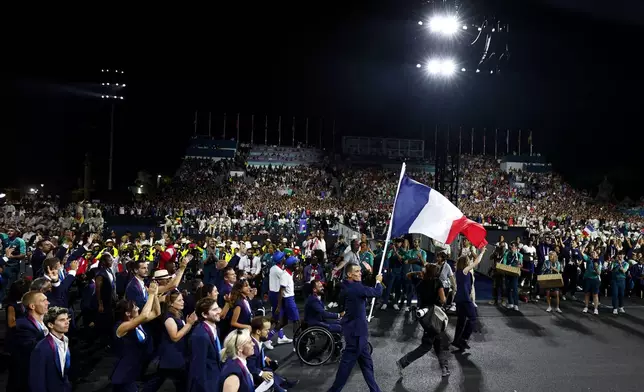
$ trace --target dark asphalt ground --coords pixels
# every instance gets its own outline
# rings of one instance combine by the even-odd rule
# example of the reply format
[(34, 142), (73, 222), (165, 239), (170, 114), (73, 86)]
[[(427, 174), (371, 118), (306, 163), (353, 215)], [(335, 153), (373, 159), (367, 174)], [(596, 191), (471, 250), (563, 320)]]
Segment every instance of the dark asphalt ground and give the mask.
[[(376, 378), (382, 391), (489, 391), (493, 392), (510, 391), (615, 391), (620, 392), (641, 391), (644, 385), (644, 301), (626, 303), (626, 314), (614, 316), (609, 307), (601, 307), (599, 316), (581, 313), (582, 305), (577, 302), (562, 302), (563, 314), (547, 314), (545, 302), (522, 305), (519, 312), (503, 310), (483, 303), (479, 304), (481, 332), (474, 335), (470, 343), (472, 349), (466, 354), (447, 353), (447, 357), (452, 375), (442, 380), (435, 356), (431, 352), (404, 370), (404, 377), (400, 380), (394, 362), (405, 353), (415, 348), (419, 342), (421, 330), (403, 311), (377, 311), (370, 325)], [(337, 363), (314, 368), (301, 365), (289, 345), (276, 347), (269, 355), (280, 361), (280, 373), (289, 378), (297, 378), (302, 381), (294, 390), (315, 392), (328, 390), (334, 380)], [(114, 358), (103, 353), (72, 360), (97, 361), (94, 370), (85, 381), (76, 385), (75, 390), (81, 392), (110, 390), (108, 378)], [(357, 365), (344, 391), (367, 391), (366, 386)], [(0, 374), (0, 390), (4, 390), (6, 371)], [(452, 337), (455, 320), (451, 318), (447, 336)], [(165, 391), (175, 390), (168, 381), (160, 390)], [(602, 300), (608, 305), (610, 298)], [(292, 335), (289, 327), (287, 335)]]

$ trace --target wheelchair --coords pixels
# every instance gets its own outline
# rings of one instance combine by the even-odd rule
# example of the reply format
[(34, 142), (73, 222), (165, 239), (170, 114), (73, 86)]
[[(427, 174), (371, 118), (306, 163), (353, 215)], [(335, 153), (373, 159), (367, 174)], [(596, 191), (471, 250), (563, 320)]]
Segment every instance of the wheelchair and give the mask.
[[(305, 323), (301, 323), (300, 327), (295, 333), (294, 342), (295, 352), (301, 362), (309, 366), (318, 366), (323, 365), (331, 361), (336, 362), (340, 359), (346, 345), (343, 337), (341, 333), (334, 333), (321, 326), (309, 326)], [(368, 342), (370, 355), (373, 351), (372, 344)]]

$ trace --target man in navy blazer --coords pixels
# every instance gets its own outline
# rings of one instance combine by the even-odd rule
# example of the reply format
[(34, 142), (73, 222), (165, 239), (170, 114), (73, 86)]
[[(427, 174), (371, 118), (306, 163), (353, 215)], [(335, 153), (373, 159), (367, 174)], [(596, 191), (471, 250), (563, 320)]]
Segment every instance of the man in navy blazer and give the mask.
[(315, 279), (311, 284), (312, 293), (307, 298), (304, 311), (304, 321), (309, 326), (320, 326), (327, 329), (332, 332), (337, 333), (342, 333), (342, 327), (340, 324), (341, 313), (334, 313), (325, 311), (324, 304), (321, 298), (323, 291), (323, 283)]
[(60, 260), (56, 258), (48, 258), (44, 260), (43, 265), (44, 277), (52, 282), (52, 290), (46, 293), (50, 305), (60, 307), (68, 307), (69, 303), (68, 297), (70, 288), (74, 282), (79, 263), (77, 259), (70, 263), (70, 269), (66, 275), (61, 274), (62, 268), (62, 264)]
[(10, 382), (11, 391), (28, 391), (29, 367), (31, 353), (38, 342), (43, 339), (48, 332), (43, 320), (45, 314), (47, 314), (49, 305), (46, 295), (38, 291), (31, 291), (22, 296), (22, 302), (27, 312), (27, 317), (16, 319), (16, 328), (13, 336), (11, 357)]
[(51, 307), (44, 318), (44, 322), (49, 330), (49, 334), (37, 343), (30, 356), (29, 377), (29, 388), (30, 392), (71, 392), (72, 388), (68, 375), (71, 363), (69, 340), (64, 334), (69, 331), (70, 319), (68, 309), (61, 307)]
[(127, 284), (125, 294), (126, 299), (134, 302), (141, 310), (146, 303), (148, 296), (147, 290), (145, 284), (145, 280), (148, 276), (148, 261), (141, 259), (134, 262), (134, 277)]
[(342, 390), (357, 360), (370, 392), (381, 392), (375, 380), (371, 355), (369, 351), (368, 336), (368, 324), (366, 313), (366, 302), (368, 297), (378, 297), (382, 295), (382, 275), (377, 275), (375, 288), (364, 286), (361, 281), (361, 266), (350, 263), (345, 269), (346, 278), (344, 285), (345, 314), (342, 319), (342, 330), (346, 343), (334, 383), (328, 392), (336, 392)]
[(223, 347), (218, 335), (216, 323), (220, 321), (221, 309), (214, 299), (207, 297), (199, 300), (194, 308), (200, 322), (193, 330), (190, 339), (190, 363), (188, 371), (188, 392), (215, 392), (217, 388), (218, 384), (219, 375), (223, 366), (220, 353)]

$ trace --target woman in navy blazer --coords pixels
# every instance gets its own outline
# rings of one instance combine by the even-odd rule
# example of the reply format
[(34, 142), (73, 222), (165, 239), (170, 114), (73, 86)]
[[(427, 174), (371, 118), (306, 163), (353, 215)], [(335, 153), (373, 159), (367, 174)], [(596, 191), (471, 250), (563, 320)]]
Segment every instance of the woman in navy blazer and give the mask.
[(251, 310), (249, 298), (250, 292), (250, 286), (247, 280), (240, 280), (234, 284), (230, 296), (231, 307), (233, 310), (230, 323), (231, 329), (251, 329), (252, 310)]
[(159, 366), (156, 375), (146, 383), (143, 389), (144, 392), (155, 392), (161, 387), (167, 378), (171, 378), (174, 384), (176, 391), (181, 392), (186, 390), (186, 375), (185, 370), (188, 338), (188, 334), (197, 320), (197, 316), (193, 312), (184, 322), (181, 318), (184, 307), (184, 303), (183, 294), (176, 292), (172, 292), (166, 296), (164, 304), (166, 311), (164, 317), (164, 327), (159, 348)]
[(226, 363), (219, 376), (217, 392), (251, 392), (255, 390), (252, 376), (247, 366), (247, 357), (254, 355), (254, 344), (252, 340), (248, 329), (238, 329), (229, 333), (224, 342), (224, 348), (221, 353), (221, 360)]
[(222, 346), (218, 336), (217, 325), (221, 319), (221, 309), (217, 303), (213, 298), (206, 297), (199, 300), (195, 306), (195, 311), (200, 322), (194, 329), (190, 338), (190, 360), (188, 372), (188, 392), (215, 392), (218, 380), (222, 366), (220, 352)]
[(115, 315), (118, 321), (116, 325), (114, 347), (117, 358), (111, 377), (111, 381), (114, 392), (137, 392), (136, 379), (140, 376), (142, 364), (147, 363), (147, 359), (152, 351), (152, 344), (151, 339), (143, 329), (141, 325), (159, 316), (160, 308), (158, 297), (158, 285), (153, 281), (148, 289), (148, 298), (141, 312), (133, 301), (123, 300), (119, 301), (116, 306)]

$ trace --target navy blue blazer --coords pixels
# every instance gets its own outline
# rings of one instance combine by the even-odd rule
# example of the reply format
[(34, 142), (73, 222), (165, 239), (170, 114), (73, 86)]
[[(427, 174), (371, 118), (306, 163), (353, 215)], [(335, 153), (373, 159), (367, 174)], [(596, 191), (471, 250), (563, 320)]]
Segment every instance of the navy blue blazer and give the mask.
[(193, 330), (190, 339), (190, 362), (188, 372), (188, 392), (214, 392), (217, 390), (218, 382), (222, 366), (220, 354), (222, 345), (217, 336), (212, 336), (209, 332), (210, 327), (201, 321)]
[(225, 304), (225, 296), (231, 293), (232, 287), (232, 286), (225, 282), (222, 282), (220, 286), (218, 288), (219, 293), (217, 302), (222, 310)]
[(46, 293), (47, 298), (51, 307), (56, 306), (65, 308), (69, 307), (69, 301), (68, 299), (69, 291), (75, 279), (75, 275), (67, 274), (63, 281), (62, 281), (58, 287), (53, 287), (52, 285), (52, 290)]
[(65, 363), (65, 369), (64, 374), (61, 370), (61, 362), (54, 340), (53, 336), (48, 336), (37, 343), (30, 356), (29, 379), (29, 390), (32, 392), (71, 392), (72, 386), (68, 377), (69, 367), (69, 363)]
[(28, 385), (28, 379), (30, 359), (31, 354), (38, 342), (46, 336), (34, 319), (28, 316), (16, 320), (16, 326), (13, 335), (10, 347), (11, 351), (11, 359), (14, 363), (15, 369), (18, 372), (17, 377), (22, 385)]
[(368, 326), (366, 314), (366, 307), (365, 305), (367, 298), (381, 296), (383, 289), (381, 284), (377, 283), (375, 288), (365, 286), (360, 282), (355, 282), (347, 280), (343, 281), (344, 289), (344, 308), (345, 314), (341, 321), (345, 338), (349, 338), (363, 336), (368, 336)]
[(134, 301), (137, 306), (142, 309), (147, 301), (147, 290), (142, 289), (136, 277), (133, 277), (129, 282), (126, 287), (125, 292), (125, 298), (130, 301)]
[(112, 384), (126, 384), (135, 382), (141, 373), (142, 367), (152, 353), (152, 340), (150, 336), (144, 332), (145, 337), (143, 341), (139, 341), (136, 330), (129, 331), (128, 333), (120, 338), (116, 336), (116, 331), (122, 322), (118, 322), (114, 329), (114, 351), (117, 357), (111, 377)]
[(320, 298), (312, 294), (308, 296), (305, 304), (304, 315), (304, 322), (311, 326), (314, 325), (318, 325), (321, 323), (326, 323), (326, 319), (333, 319), (337, 320), (339, 317), (339, 313), (334, 313), (325, 311), (323, 302)]
[(183, 369), (186, 363), (185, 358), (187, 351), (187, 345), (188, 337), (185, 336), (177, 342), (172, 341), (165, 327), (165, 321), (169, 319), (173, 320), (175, 322), (178, 331), (182, 329), (185, 324), (183, 320), (175, 318), (172, 314), (169, 313), (164, 316), (164, 324), (159, 347), (159, 369)]
[[(240, 313), (238, 318), (237, 323), (241, 324), (250, 325), (252, 317), (252, 309), (250, 309), (250, 301), (244, 301), (243, 299), (239, 299), (235, 304), (234, 307), (240, 307)], [(235, 310), (233, 308), (231, 312)]]
[(240, 384), (238, 392), (252, 392), (255, 390), (253, 381), (252, 376), (248, 370), (241, 363), (239, 359), (229, 359), (223, 368), (219, 377), (218, 384), (217, 392), (222, 392), (224, 384), (227, 378), (232, 375), (236, 375), (240, 379)]

